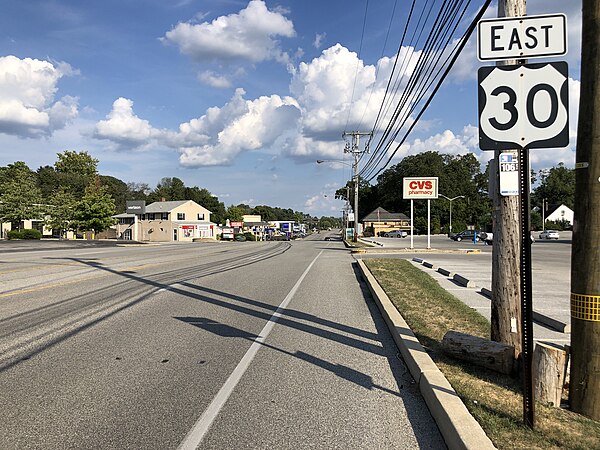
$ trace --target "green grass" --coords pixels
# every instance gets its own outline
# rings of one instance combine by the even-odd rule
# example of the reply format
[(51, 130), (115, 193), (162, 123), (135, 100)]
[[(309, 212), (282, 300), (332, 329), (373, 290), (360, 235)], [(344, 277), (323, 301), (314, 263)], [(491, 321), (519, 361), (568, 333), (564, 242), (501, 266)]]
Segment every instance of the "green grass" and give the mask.
[(365, 263), (407, 322), (419, 340), (459, 395), (471, 413), (481, 425), (496, 447), (506, 449), (600, 449), (600, 423), (563, 409), (549, 407), (536, 402), (536, 425), (534, 431), (524, 426), (522, 419), (522, 400), (520, 382), (514, 378), (456, 360), (442, 353), (439, 342), (447, 331), (454, 330), (486, 338), (490, 336), (490, 324), (485, 318), (445, 290), (429, 275), (406, 260), (392, 259), (364, 259)]

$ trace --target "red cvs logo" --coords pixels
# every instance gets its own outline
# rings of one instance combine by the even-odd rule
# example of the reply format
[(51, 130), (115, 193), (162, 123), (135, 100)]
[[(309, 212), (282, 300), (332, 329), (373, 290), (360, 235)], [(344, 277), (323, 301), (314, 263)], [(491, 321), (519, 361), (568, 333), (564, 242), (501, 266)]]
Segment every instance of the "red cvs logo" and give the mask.
[(432, 189), (433, 185), (432, 181), (428, 180), (424, 181), (420, 181), (414, 180), (409, 183), (410, 190), (411, 189), (428, 189), (428, 190)]

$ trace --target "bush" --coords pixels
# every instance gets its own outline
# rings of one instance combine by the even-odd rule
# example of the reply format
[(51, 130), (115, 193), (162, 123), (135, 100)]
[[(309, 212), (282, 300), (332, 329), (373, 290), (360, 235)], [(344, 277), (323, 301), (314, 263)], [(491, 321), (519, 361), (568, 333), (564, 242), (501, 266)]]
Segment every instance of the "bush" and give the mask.
[(256, 241), (256, 236), (251, 232), (244, 232), (243, 236), (244, 235), (247, 241)]
[(35, 239), (40, 240), (43, 234), (38, 230), (32, 229), (26, 229), (22, 230), (12, 230), (7, 233), (8, 240), (21, 239), (25, 239), (30, 240)]

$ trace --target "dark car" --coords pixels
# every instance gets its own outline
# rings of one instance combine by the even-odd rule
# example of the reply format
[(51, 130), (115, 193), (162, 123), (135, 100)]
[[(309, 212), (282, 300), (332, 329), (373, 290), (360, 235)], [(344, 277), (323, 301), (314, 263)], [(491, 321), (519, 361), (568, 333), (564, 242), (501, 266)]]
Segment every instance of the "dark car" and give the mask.
[(484, 241), (487, 235), (485, 232), (477, 230), (466, 230), (459, 233), (452, 235), (451, 238), (452, 239), (459, 242), (463, 240), (468, 241), (474, 241), (475, 239), (478, 241)]

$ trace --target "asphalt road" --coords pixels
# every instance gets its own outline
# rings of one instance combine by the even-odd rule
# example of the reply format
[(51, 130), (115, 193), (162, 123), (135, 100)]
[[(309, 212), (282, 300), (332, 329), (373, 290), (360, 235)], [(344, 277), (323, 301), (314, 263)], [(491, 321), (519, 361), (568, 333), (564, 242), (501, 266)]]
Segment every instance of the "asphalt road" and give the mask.
[(71, 243), (0, 243), (0, 449), (87, 449), (252, 448), (443, 448), (443, 441), (374, 304), (353, 265), (353, 258), (340, 242), (325, 242), (323, 233), (306, 240), (293, 242), (172, 244), (117, 247), (113, 244)]

